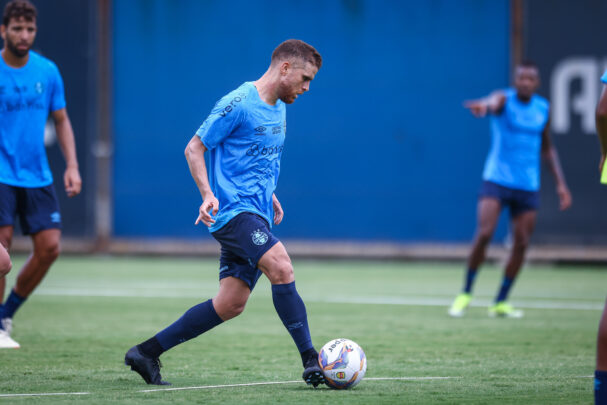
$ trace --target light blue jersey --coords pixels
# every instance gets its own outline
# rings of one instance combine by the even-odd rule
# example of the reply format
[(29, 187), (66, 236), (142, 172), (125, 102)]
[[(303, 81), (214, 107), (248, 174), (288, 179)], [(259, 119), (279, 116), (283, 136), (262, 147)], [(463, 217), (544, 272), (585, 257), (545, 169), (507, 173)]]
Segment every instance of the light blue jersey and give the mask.
[(0, 182), (12, 186), (33, 188), (48, 186), (54, 181), (48, 163), (44, 142), (44, 128), (50, 112), (65, 108), (65, 103), (63, 82), (55, 63), (30, 50), (28, 63), (21, 68), (9, 67), (0, 56)]
[(250, 82), (246, 82), (219, 100), (207, 118), (196, 133), (209, 151), (208, 170), (210, 185), (215, 196), (219, 202), (219, 211), (209, 231), (216, 232), (239, 213), (250, 212), (260, 215), (272, 226), (273, 208), (272, 197), (277, 184), (280, 168), (280, 160), (284, 145), (286, 126), (286, 105), (279, 99), (274, 107), (262, 101), (255, 86)]
[(506, 101), (502, 111), (498, 114), (491, 117), (491, 126), (492, 144), (484, 167), (483, 180), (489, 181), (510, 188), (529, 191), (538, 191), (540, 186), (540, 159), (542, 139), (542, 133), (547, 124), (549, 117), (549, 102), (541, 96), (533, 95), (529, 102), (525, 103), (517, 98), (515, 89), (510, 88), (505, 91)]
[(607, 84), (607, 70), (606, 70), (601, 78), (601, 81), (606, 84)]

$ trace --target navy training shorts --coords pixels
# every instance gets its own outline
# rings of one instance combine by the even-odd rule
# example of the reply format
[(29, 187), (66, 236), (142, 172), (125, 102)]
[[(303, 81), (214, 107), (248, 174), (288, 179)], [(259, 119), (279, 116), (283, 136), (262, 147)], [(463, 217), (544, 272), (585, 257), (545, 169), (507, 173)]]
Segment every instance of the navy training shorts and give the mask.
[(489, 181), (483, 181), (479, 194), (479, 198), (486, 197), (492, 197), (498, 199), (502, 205), (508, 207), (510, 212), (510, 217), (514, 218), (527, 211), (534, 211), (538, 210), (540, 203), (539, 196), (539, 192), (516, 189), (505, 187)]
[(0, 226), (14, 226), (16, 217), (18, 216), (21, 228), (24, 235), (31, 235), (47, 229), (61, 229), (61, 218), (58, 201), (52, 184), (44, 187), (33, 188), (17, 187), (0, 183)]
[(256, 266), (262, 256), (279, 241), (271, 232), (267, 221), (257, 214), (244, 212), (237, 215), (221, 228), (211, 234), (221, 244), (220, 269), (219, 279), (234, 277), (244, 281), (252, 291), (262, 273)]

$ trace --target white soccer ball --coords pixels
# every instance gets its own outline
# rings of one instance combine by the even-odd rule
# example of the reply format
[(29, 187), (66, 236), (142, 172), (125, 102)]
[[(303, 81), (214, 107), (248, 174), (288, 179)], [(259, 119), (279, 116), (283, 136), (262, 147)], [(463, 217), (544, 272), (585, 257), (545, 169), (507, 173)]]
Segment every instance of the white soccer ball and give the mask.
[(362, 348), (356, 343), (351, 340), (343, 338), (339, 338), (330, 341), (323, 346), (319, 353), (319, 363), (323, 371), (328, 386), (337, 389), (345, 389), (354, 387), (362, 380), (366, 372), (367, 366), (366, 356)]

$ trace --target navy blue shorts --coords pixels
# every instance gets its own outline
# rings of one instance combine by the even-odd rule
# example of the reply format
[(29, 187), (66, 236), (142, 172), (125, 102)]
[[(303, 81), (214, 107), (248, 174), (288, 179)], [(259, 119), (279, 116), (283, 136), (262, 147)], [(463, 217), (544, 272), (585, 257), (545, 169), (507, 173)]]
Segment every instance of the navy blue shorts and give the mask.
[(539, 197), (539, 192), (535, 191), (529, 191), (505, 187), (489, 181), (483, 181), (479, 195), (479, 197), (492, 197), (498, 199), (503, 207), (507, 207), (509, 208), (511, 219), (527, 211), (534, 211), (538, 209), (540, 204)]
[(0, 226), (14, 226), (16, 217), (18, 216), (21, 228), (24, 235), (34, 234), (47, 229), (61, 229), (61, 218), (58, 201), (52, 184), (48, 186), (36, 188), (28, 188), (12, 186), (0, 183)]
[(212, 233), (213, 237), (221, 244), (220, 269), (219, 279), (234, 277), (244, 281), (252, 291), (262, 273), (257, 267), (257, 263), (264, 254), (279, 241), (270, 231), (269, 224), (259, 215), (248, 212), (243, 212), (231, 219), (228, 223), (218, 230)]

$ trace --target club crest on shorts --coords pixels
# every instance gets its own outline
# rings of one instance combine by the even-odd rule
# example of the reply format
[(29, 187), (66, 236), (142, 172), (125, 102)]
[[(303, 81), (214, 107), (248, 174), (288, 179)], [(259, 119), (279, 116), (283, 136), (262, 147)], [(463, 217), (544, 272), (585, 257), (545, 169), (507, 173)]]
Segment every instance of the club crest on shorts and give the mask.
[(268, 240), (268, 235), (264, 232), (259, 229), (257, 229), (251, 234), (252, 240), (254, 244), (260, 246), (265, 244)]

